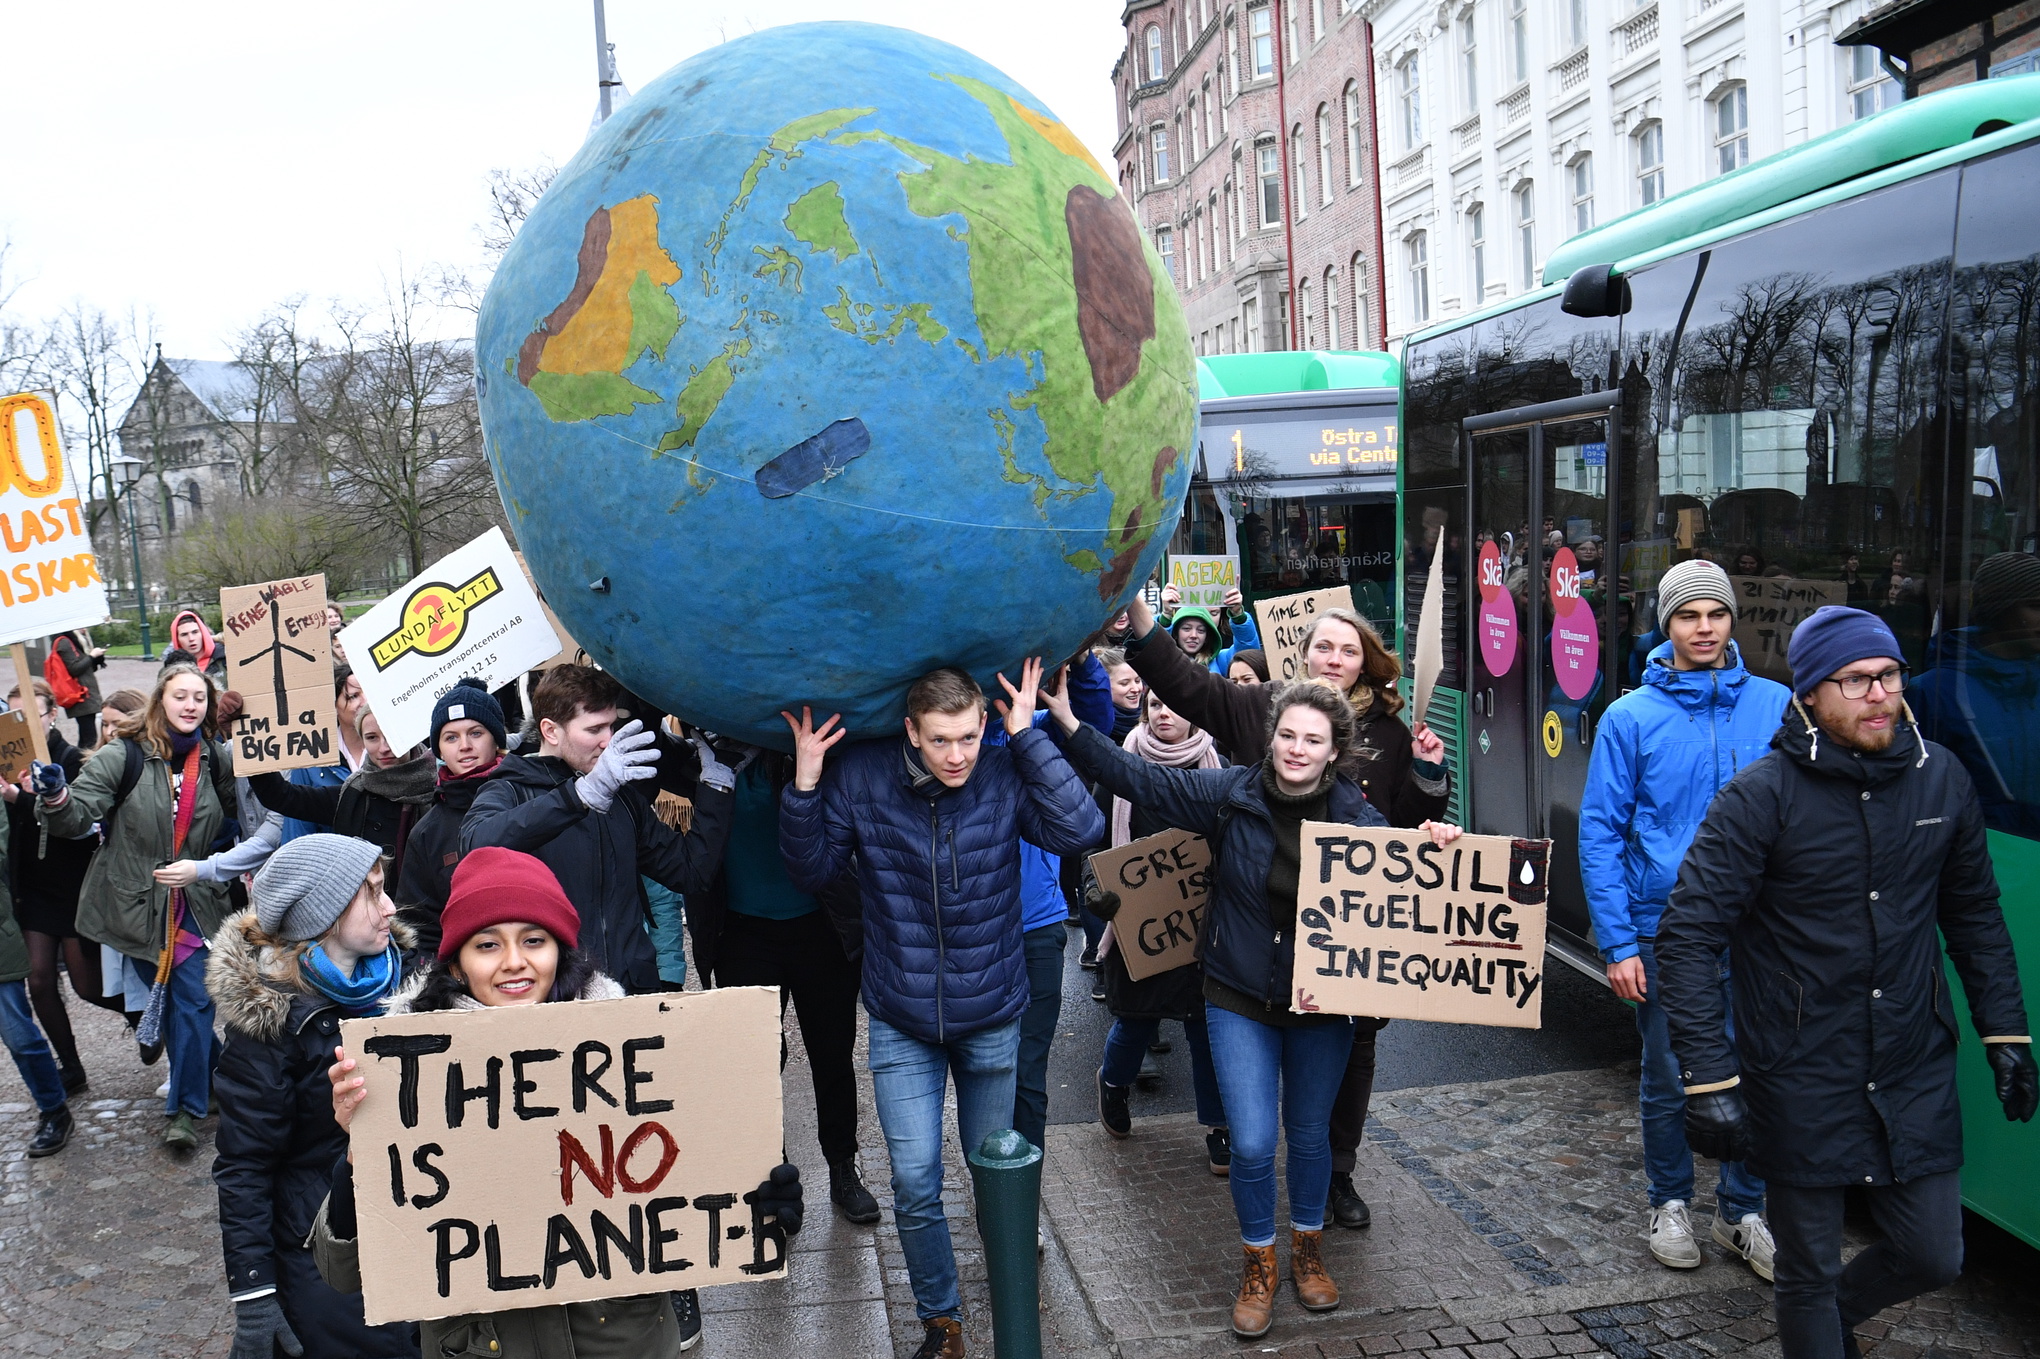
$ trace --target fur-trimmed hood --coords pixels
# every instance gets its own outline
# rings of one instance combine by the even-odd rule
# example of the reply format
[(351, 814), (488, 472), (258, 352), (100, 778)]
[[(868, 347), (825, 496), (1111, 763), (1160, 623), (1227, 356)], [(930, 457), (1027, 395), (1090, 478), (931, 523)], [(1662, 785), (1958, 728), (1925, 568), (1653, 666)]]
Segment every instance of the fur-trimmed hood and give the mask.
[[(261, 933), (255, 912), (251, 908), (229, 917), (208, 944), (211, 953), (206, 972), (206, 987), (218, 1010), (221, 1022), (229, 1029), (264, 1043), (278, 1042), (292, 1025), (293, 1007), (299, 1007), (299, 1020), (335, 1003), (303, 982), (293, 959), (281, 947), (258, 940)], [(406, 954), (416, 946), (415, 934), (401, 921), (392, 921), (392, 938)]]
[[(395, 1015), (414, 1013), (413, 1006), (430, 975), (429, 968), (406, 979), (392, 996), (386, 1008), (386, 1014)], [(628, 994), (621, 985), (603, 973), (595, 970), (574, 999), (584, 1001), (622, 999)], [(458, 1011), (488, 1009), (470, 995), (462, 994), (455, 998), (452, 1009)]]

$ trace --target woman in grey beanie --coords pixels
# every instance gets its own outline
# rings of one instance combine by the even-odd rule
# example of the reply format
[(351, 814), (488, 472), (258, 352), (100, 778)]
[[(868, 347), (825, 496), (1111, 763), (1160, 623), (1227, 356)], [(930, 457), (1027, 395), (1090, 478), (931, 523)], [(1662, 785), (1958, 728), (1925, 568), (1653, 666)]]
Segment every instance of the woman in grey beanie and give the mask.
[(409, 1325), (368, 1327), (360, 1294), (335, 1291), (321, 1279), (304, 1244), (336, 1161), (346, 1154), (347, 1138), (333, 1118), (328, 1071), (342, 1018), (378, 1012), (403, 979), (403, 958), (410, 941), (386, 892), (380, 848), (364, 840), (324, 833), (301, 837), (278, 848), (254, 879), (253, 907), (228, 919), (214, 938), (207, 983), (228, 1037), (213, 1083), (220, 1105), (215, 1175), (228, 1288), (237, 1313), (233, 1359), (270, 1359), (276, 1349), (313, 1356), (416, 1356), (415, 1334)]

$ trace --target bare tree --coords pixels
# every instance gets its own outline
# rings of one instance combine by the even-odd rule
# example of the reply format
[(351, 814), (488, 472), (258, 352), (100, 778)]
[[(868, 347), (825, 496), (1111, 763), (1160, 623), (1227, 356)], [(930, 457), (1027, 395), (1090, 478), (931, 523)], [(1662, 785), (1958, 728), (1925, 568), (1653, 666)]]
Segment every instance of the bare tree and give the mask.
[(112, 471), (112, 461), (119, 452), (119, 426), (122, 415), (147, 383), (153, 348), (154, 317), (147, 313), (131, 313), (122, 319), (76, 300), (50, 324), (46, 366), (70, 429), (72, 447), (84, 451), (90, 522), (94, 530), (111, 513), (118, 532), (118, 491)]
[(258, 498), (286, 485), (293, 472), (293, 457), (302, 441), (292, 402), (304, 386), (307, 370), (320, 359), (324, 347), (303, 325), (304, 297), (300, 295), (284, 300), (272, 312), (241, 331), (234, 339), (235, 358), (243, 373), (243, 408), (218, 421), (218, 434), (237, 462), (241, 494)]
[(243, 499), (183, 531), (166, 554), (165, 571), (179, 593), (202, 594), (249, 582), (323, 573), (335, 581), (353, 578), (362, 563), (361, 555), (331, 507), (318, 505), (296, 495), (271, 493), (258, 499)]
[(45, 360), (49, 342), (49, 329), (18, 315), (13, 304), (23, 282), (15, 271), (10, 258), (13, 250), (11, 241), (0, 237), (0, 391), (11, 393), (37, 384), (46, 372)]
[(490, 171), (488, 177), (490, 210), (479, 228), (485, 253), (492, 264), (500, 260), (531, 210), (557, 177), (558, 167), (548, 159), (522, 171), (499, 168)]

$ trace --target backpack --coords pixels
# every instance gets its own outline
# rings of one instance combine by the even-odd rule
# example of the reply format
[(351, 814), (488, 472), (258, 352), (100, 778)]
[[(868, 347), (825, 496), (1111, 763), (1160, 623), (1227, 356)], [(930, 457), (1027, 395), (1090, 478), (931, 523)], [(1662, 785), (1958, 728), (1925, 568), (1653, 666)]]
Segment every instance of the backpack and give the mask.
[[(99, 825), (102, 846), (110, 843), (117, 814), (125, 801), (138, 785), (145, 768), (147, 755), (141, 744), (131, 738), (120, 738), (124, 752), (123, 772), (117, 784), (113, 800), (100, 818)], [(210, 738), (205, 739), (214, 769), (219, 769), (222, 744)], [(233, 810), (230, 806), (227, 810), (230, 820)]]
[(44, 663), (44, 677), (52, 692), (53, 701), (57, 707), (67, 709), (85, 701), (89, 693), (80, 681), (73, 677), (53, 643)]

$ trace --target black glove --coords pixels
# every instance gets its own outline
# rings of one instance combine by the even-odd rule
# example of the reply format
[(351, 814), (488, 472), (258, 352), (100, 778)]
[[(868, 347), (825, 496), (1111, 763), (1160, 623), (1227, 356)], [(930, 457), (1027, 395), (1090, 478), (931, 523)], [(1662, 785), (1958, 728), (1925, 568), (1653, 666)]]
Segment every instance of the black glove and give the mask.
[(804, 1212), (804, 1196), (798, 1167), (790, 1163), (781, 1163), (755, 1191), (745, 1196), (746, 1201), (755, 1205), (761, 1214), (775, 1217), (785, 1236), (792, 1237), (801, 1229)]
[(1751, 1149), (1747, 1109), (1740, 1088), (1730, 1088), (1687, 1096), (1685, 1115), (1686, 1141), (1693, 1152), (1723, 1162), (1740, 1162), (1746, 1159)]
[(1985, 1053), (1995, 1074), (1996, 1092), (2008, 1121), (2031, 1122), (2040, 1103), (2040, 1075), (2029, 1043), (1988, 1043)]
[(1093, 914), (1103, 920), (1111, 921), (1122, 903), (1118, 893), (1093, 886), (1087, 897), (1086, 908)]
[(273, 1359), (277, 1348), (294, 1359), (304, 1354), (303, 1345), (288, 1324), (276, 1293), (235, 1303), (236, 1321), (230, 1359)]

